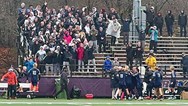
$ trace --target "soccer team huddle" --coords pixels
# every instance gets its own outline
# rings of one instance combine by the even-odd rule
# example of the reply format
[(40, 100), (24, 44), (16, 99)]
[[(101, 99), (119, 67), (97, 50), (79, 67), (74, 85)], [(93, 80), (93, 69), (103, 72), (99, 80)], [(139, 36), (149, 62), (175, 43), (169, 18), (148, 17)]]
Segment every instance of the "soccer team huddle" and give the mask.
[[(110, 72), (111, 83), (112, 91), (112, 99), (121, 99), (119, 100), (128, 99), (128, 100), (135, 99), (141, 100), (146, 99), (152, 99), (157, 100), (155, 99), (164, 100), (162, 83), (163, 81), (163, 77), (161, 69), (158, 67), (155, 68), (155, 70), (151, 70), (151, 68), (147, 67), (145, 73), (143, 81), (140, 76), (139, 70), (137, 67), (133, 67), (129, 69), (129, 66), (119, 67), (120, 66), (115, 66)], [(174, 70), (174, 66), (170, 66), (171, 73), (171, 77), (170, 81), (169, 88), (168, 87), (170, 97), (167, 99), (176, 99), (175, 95), (176, 79), (176, 74)], [(143, 90), (144, 87), (146, 87), (146, 94)], [(154, 94), (152, 94), (152, 90), (154, 89)], [(148, 85), (146, 86), (143, 85)]]

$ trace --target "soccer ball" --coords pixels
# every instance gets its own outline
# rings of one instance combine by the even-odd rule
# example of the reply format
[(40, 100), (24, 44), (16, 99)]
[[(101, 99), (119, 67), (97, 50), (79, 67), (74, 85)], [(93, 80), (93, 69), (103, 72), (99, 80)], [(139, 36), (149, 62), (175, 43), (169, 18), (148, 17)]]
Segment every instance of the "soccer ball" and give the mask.
[(31, 95), (29, 93), (27, 96), (28, 99), (31, 99)]

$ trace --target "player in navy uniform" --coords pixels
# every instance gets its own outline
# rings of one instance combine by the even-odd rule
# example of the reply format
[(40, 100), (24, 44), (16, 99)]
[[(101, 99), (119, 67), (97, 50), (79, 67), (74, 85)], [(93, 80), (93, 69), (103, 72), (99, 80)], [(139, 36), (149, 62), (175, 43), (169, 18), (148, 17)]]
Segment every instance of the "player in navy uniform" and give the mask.
[(37, 91), (37, 85), (40, 78), (40, 71), (37, 67), (37, 63), (34, 63), (33, 68), (29, 70), (29, 74), (31, 78), (31, 82), (33, 87), (32, 91), (34, 92)]
[(174, 69), (174, 67), (172, 64), (170, 67), (171, 74), (171, 78), (169, 88), (168, 87), (170, 97), (167, 99), (176, 99), (175, 94), (176, 80), (176, 73)]
[(132, 96), (131, 95), (133, 87), (132, 84), (132, 75), (130, 71), (128, 66), (125, 66), (125, 70), (124, 68), (125, 72), (126, 77), (125, 75), (126, 89), (127, 99), (129, 99), (130, 100)]
[[(123, 99), (124, 93), (125, 92), (125, 88), (126, 88), (126, 82), (125, 82), (125, 72), (122, 67), (118, 67), (119, 70), (121, 70), (119, 71), (119, 92), (118, 92), (118, 98), (120, 98), (121, 97), (121, 99)], [(123, 96), (122, 95), (123, 95)], [(121, 96), (122, 96), (122, 97)]]
[(160, 100), (163, 100), (163, 95), (162, 82), (162, 78), (163, 80), (161, 71), (158, 67), (154, 68), (157, 70), (154, 72), (153, 73), (153, 85), (155, 89), (154, 96), (154, 97), (152, 98), (157, 99), (157, 93), (158, 95), (159, 93), (158, 98), (160, 98)]
[(136, 88), (138, 94), (137, 98), (139, 99), (137, 100), (143, 100), (143, 95), (142, 91), (143, 87), (142, 80), (141, 80), (139, 71), (137, 67), (133, 67), (132, 70), (132, 79), (134, 86), (133, 84), (133, 89)]
[(152, 97), (153, 81), (152, 82), (153, 71), (149, 68), (147, 68), (144, 76), (144, 82), (148, 83), (147, 84), (146, 90), (147, 94), (147, 97), (144, 99), (151, 99)]
[(117, 67), (116, 65), (110, 72), (111, 83), (112, 93), (112, 99), (116, 99), (114, 97), (115, 95), (116, 90), (117, 92), (118, 86), (118, 81), (119, 83), (118, 76), (119, 78), (118, 74)]

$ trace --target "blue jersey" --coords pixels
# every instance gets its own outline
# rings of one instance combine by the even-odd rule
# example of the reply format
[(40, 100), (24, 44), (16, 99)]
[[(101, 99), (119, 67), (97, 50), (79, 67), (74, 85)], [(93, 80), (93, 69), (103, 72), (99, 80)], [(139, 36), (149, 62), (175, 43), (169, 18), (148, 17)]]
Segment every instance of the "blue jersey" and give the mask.
[(127, 85), (128, 83), (128, 85), (132, 84), (132, 74), (130, 72), (126, 72), (125, 75), (125, 81)]
[(40, 73), (39, 69), (36, 68), (32, 68), (29, 72), (29, 73), (31, 77), (31, 81), (34, 82), (38, 82)]
[(176, 80), (176, 73), (177, 72), (173, 71), (171, 73), (171, 82), (175, 82)]
[(162, 82), (162, 76), (161, 72), (157, 71), (153, 73), (154, 83), (155, 84), (161, 84)]
[(125, 79), (125, 75), (126, 76), (124, 71), (120, 71), (119, 74), (119, 84), (122, 85), (126, 85)]

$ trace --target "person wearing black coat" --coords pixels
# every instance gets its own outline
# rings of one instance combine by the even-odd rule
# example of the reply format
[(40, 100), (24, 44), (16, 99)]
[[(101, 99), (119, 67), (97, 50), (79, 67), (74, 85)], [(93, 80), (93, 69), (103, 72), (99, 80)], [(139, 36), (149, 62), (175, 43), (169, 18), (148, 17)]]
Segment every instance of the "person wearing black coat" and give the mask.
[(183, 74), (184, 78), (186, 78), (188, 74), (188, 55), (185, 55), (183, 52), (182, 55), (181, 65), (183, 68)]
[(186, 37), (187, 31), (186, 33), (187, 20), (187, 16), (184, 12), (183, 10), (182, 10), (178, 18), (178, 24), (180, 27), (180, 36), (183, 37), (183, 29), (184, 31), (184, 37)]
[(130, 66), (131, 69), (132, 67), (134, 55), (134, 51), (132, 47), (132, 44), (130, 43), (128, 43), (126, 49), (127, 56), (127, 60), (126, 64), (129, 66)]
[(145, 10), (143, 11), (146, 15), (146, 34), (148, 34), (149, 29), (152, 25), (153, 27), (154, 21), (155, 12), (154, 14), (154, 8), (152, 5), (151, 8), (149, 10)]
[(141, 43), (142, 48), (143, 52), (145, 48), (145, 44), (146, 34), (144, 30), (144, 28), (139, 29), (139, 27), (140, 26), (136, 25), (136, 29), (139, 34), (139, 38), (138, 39)]
[(171, 11), (168, 11), (168, 13), (165, 18), (166, 25), (168, 33), (168, 36), (171, 37), (173, 36), (173, 28), (174, 20), (174, 16)]
[(153, 75), (153, 72), (148, 68), (147, 68), (145, 73), (143, 82), (147, 83), (147, 85), (146, 89), (147, 95), (146, 99), (151, 99), (152, 95), (153, 83), (152, 79)]
[(60, 46), (57, 46), (55, 51), (53, 53), (53, 58), (54, 70), (54, 74), (59, 75), (61, 70), (60, 66), (61, 62), (61, 55), (60, 50)]
[(68, 78), (68, 74), (65, 70), (62, 72), (61, 73), (60, 79), (61, 89), (55, 93), (53, 97), (54, 97), (55, 100), (59, 94), (65, 90), (66, 94), (68, 100), (71, 99), (69, 94), (68, 87), (69, 79)]
[(136, 47), (134, 52), (136, 53), (134, 54), (135, 60), (135, 66), (137, 66), (139, 64), (140, 67), (142, 65), (143, 55), (143, 50), (140, 42), (139, 41)]
[(123, 15), (122, 17), (123, 14), (121, 14), (121, 19), (123, 26), (122, 25), (123, 37), (124, 45), (128, 44), (129, 40), (130, 24), (132, 22), (132, 18), (130, 14), (129, 17), (130, 18), (123, 19)]
[(99, 45), (99, 53), (101, 53), (102, 45), (103, 47), (103, 52), (106, 52), (106, 35), (105, 37), (106, 34), (104, 30), (103, 31), (103, 27), (100, 27), (98, 33), (97, 38), (98, 36), (98, 41), (97, 41)]
[[(96, 67), (96, 65), (94, 53), (93, 43), (94, 42), (90, 41), (88, 47), (86, 51), (88, 55), (88, 62), (87, 66), (88, 64), (87, 68), (87, 72), (89, 72), (90, 68), (90, 65), (91, 67), (93, 64), (94, 72), (97, 72)], [(92, 65), (91, 64), (92, 61)]]
[(45, 56), (43, 61), (45, 65), (46, 72), (47, 76), (49, 74), (53, 74), (54, 73), (53, 70), (54, 72), (53, 67), (53, 60), (52, 62), (53, 58), (53, 55), (50, 50), (46, 53), (48, 54)]
[(162, 36), (162, 30), (164, 22), (163, 18), (161, 14), (162, 13), (158, 13), (156, 17), (154, 19), (154, 23), (157, 28), (157, 29), (160, 33), (160, 36)]

